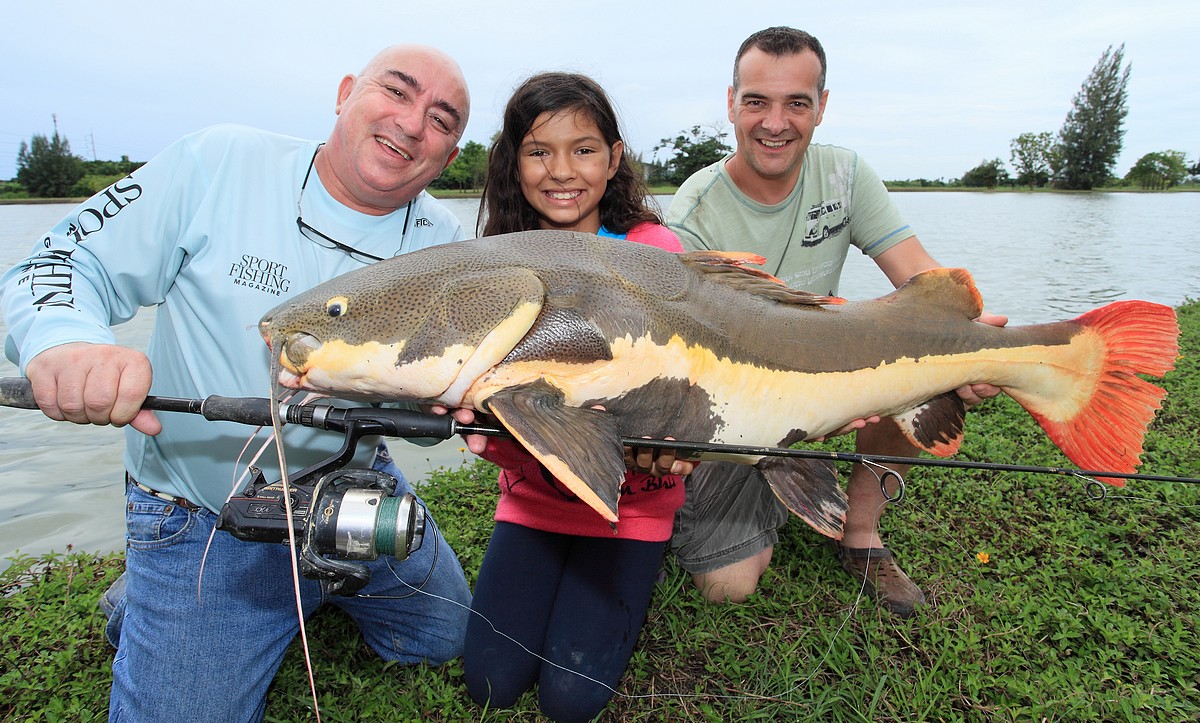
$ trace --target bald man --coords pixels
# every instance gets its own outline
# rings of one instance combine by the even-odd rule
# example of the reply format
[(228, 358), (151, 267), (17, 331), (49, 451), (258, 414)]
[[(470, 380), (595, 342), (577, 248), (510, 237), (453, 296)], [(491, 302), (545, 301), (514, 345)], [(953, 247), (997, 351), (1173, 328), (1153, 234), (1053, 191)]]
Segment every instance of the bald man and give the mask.
[[(181, 414), (157, 416), (140, 408), (147, 394), (199, 398), (209, 395), (262, 396), (269, 390), (268, 350), (256, 331), (261, 314), (298, 292), (376, 260), (465, 237), (460, 222), (424, 190), (454, 158), (469, 115), (469, 94), (460, 68), (446, 53), (424, 46), (395, 46), (378, 53), (358, 75), (347, 75), (338, 83), (334, 129), (323, 144), (240, 126), (214, 126), (181, 139), (143, 167), (79, 206), (39, 240), (32, 254), (3, 276), (4, 313), (10, 332), (5, 351), (29, 379), (40, 408), (53, 420), (126, 427), (127, 573), (106, 595), (109, 639), (117, 647), (109, 717), (125, 721), (262, 720), (268, 687), (299, 625), (287, 546), (242, 541), (214, 528), (220, 508), (238, 480), (237, 462), (250, 428)], [(303, 578), (299, 585), (306, 615), (325, 602), (334, 602), (354, 617), (367, 643), (386, 660), (439, 664), (459, 655), (470, 592), (457, 558), (439, 535), (428, 535), (421, 548), (405, 561), (383, 558), (370, 564), (371, 581), (359, 597), (330, 597), (321, 583)], [(283, 439), (292, 472), (334, 453), (342, 441), (337, 435), (288, 426)], [(154, 332), (146, 353), (117, 345), (110, 329), (146, 306), (157, 307)], [(399, 496), (411, 489), (382, 445), (355, 461), (396, 476)], [(273, 453), (256, 462), (270, 480), (280, 478)], [(413, 586), (452, 602), (412, 592)]]

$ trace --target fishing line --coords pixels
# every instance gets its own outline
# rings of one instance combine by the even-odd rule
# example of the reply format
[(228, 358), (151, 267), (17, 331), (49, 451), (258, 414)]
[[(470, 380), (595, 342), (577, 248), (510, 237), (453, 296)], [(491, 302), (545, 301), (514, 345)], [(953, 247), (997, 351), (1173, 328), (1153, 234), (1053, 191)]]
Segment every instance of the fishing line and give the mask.
[[(788, 695), (810, 682), (824, 667), (843, 631), (859, 608), (861, 602), (866, 595), (866, 578), (862, 580), (856, 597), (832, 635), (824, 654), (811, 671), (791, 688), (777, 695), (768, 695), (752, 693), (729, 694), (717, 693), (673, 693), (627, 694), (582, 672), (553, 661), (534, 651), (515, 638), (497, 628), (493, 622), (483, 614), (462, 603), (423, 589), (430, 578), (437, 561), (436, 557), (419, 588), (401, 578), (391, 564), (391, 560), (386, 560), (388, 570), (398, 582), (412, 590), (404, 596), (359, 594), (355, 597), (374, 599), (402, 599), (418, 593), (462, 608), (486, 623), (493, 633), (509, 641), (526, 653), (543, 663), (602, 687), (616, 697), (629, 700), (666, 698), (679, 699), (764, 700), (770, 700), (796, 705), (802, 705), (796, 701), (785, 700), (781, 696)], [(435, 522), (432, 528), (435, 540), (440, 534)]]
[[(405, 596), (388, 596), (358, 595), (360, 597), (379, 599), (398, 599), (416, 594), (421, 594), (460, 607), (484, 621), (494, 633), (508, 640), (530, 655), (542, 662), (562, 671), (575, 675), (604, 688), (615, 695), (621, 695), (610, 686), (583, 673), (566, 667), (548, 659), (532, 650), (516, 639), (495, 627), (494, 623), (483, 614), (459, 602), (414, 586), (401, 578), (388, 562), (387, 566), (389, 571), (398, 582), (408, 587), (412, 592)], [(433, 565), (421, 586), (422, 588), (432, 574)], [(441, 533), (435, 528), (435, 537)]]
[[(801, 703), (780, 698), (797, 690), (809, 682), (823, 669), (841, 634), (859, 608), (859, 603), (865, 596), (866, 580), (862, 580), (857, 597), (834, 632), (823, 656), (816, 666), (792, 688), (777, 695), (769, 695), (750, 693), (731, 694), (717, 693), (672, 693), (626, 694), (607, 684), (584, 673), (555, 662), (532, 650), (515, 638), (500, 630), (483, 614), (452, 599), (415, 587), (396, 576), (397, 581), (409, 587), (412, 591), (460, 607), (484, 621), (494, 633), (511, 642), (527, 654), (554, 668), (600, 686), (616, 697), (629, 700), (668, 698), (677, 699), (767, 700), (772, 700), (797, 705)], [(378, 599), (386, 599), (390, 596), (363, 596)]]
[[(250, 448), (255, 437), (264, 429), (260, 426), (255, 429), (245, 443), (235, 459), (231, 486), (223, 503), (228, 504), (234, 493), (249, 475), (250, 467), (258, 461), (274, 438), (273, 434), (263, 441), (258, 450), (247, 464), (241, 475), (237, 476), (237, 469), (241, 464), (242, 458)], [(208, 536), (202, 556), (197, 582), (197, 603), (202, 606), (201, 589), (207, 559), (218, 527), (214, 525)], [(290, 393), (280, 402), (289, 400), (295, 393)]]
[[(832, 633), (818, 661), (788, 689), (770, 694), (744, 692), (735, 694), (725, 693), (669, 693), (627, 694), (582, 672), (548, 659), (500, 629), (484, 614), (458, 602), (423, 589), (424, 583), (418, 588), (399, 577), (388, 560), (388, 568), (396, 580), (413, 591), (408, 595), (419, 593), (451, 604), (467, 610), (485, 623), (493, 633), (509, 641), (525, 653), (554, 668), (602, 687), (614, 697), (626, 700), (672, 699), (679, 700), (765, 700), (790, 705), (804, 705), (803, 701), (789, 699), (796, 693), (806, 688), (817, 675), (826, 670), (829, 659), (841, 641), (845, 630), (858, 613), (867, 594), (868, 581), (865, 576), (861, 579), (853, 601)], [(925, 515), (927, 520), (968, 559), (974, 556), (951, 527), (934, 515), (932, 508), (906, 495), (906, 477), (867, 458), (862, 465), (871, 472), (879, 482), (885, 501), (879, 504), (877, 511), (881, 511), (889, 504), (907, 502)], [(1083, 490), (1088, 497), (1099, 501), (1107, 499), (1125, 499), (1156, 503), (1154, 499), (1111, 495), (1107, 486), (1082, 474), (1071, 476), (1084, 485)], [(887, 485), (893, 478), (899, 486), (898, 491), (889, 495)], [(876, 522), (872, 531), (878, 535), (881, 526)], [(362, 597), (400, 597), (396, 596), (369, 596)], [(1194, 507), (1190, 505), (1176, 505), (1180, 507)]]
[[(925, 458), (894, 458), (814, 451), (767, 448), (747, 448), (669, 440), (629, 440), (630, 446), (705, 451), (723, 451), (748, 455), (771, 455), (857, 462), (872, 470), (880, 483), (885, 498), (897, 504), (907, 499), (904, 476), (895, 475), (899, 486), (897, 493), (888, 496), (886, 489), (889, 474), (896, 474), (880, 464), (886, 462), (922, 466), (937, 466), (1070, 476), (1080, 482), (1087, 497), (1095, 501), (1125, 500), (1190, 509), (1200, 506), (1163, 502), (1152, 498), (1110, 494), (1108, 486), (1097, 481), (1093, 476), (1167, 482), (1200, 483), (1200, 479), (1175, 476), (1120, 474), (1048, 467), (1012, 465)], [(511, 640), (531, 655), (562, 670), (589, 680), (624, 698), (670, 697), (675, 698), (767, 699), (771, 697), (754, 694), (731, 695), (721, 694), (678, 694), (666, 693), (636, 696), (626, 695), (577, 671), (571, 670), (543, 658), (495, 628), (494, 624), (480, 613), (471, 611), (482, 618), (496, 634)], [(846, 625), (857, 610), (866, 590), (866, 581), (862, 580), (854, 603), (837, 629), (820, 662), (811, 673), (782, 695), (788, 695), (811, 680), (824, 666)], [(0, 379), (0, 390), (3, 394), (3, 404), (20, 408), (33, 408), (26, 380)], [(144, 408), (202, 414), (205, 401), (164, 398), (148, 398)], [(964, 554), (971, 554), (949, 528), (923, 506), (918, 505)], [(428, 583), (428, 577), (417, 587), (401, 579), (401, 583), (412, 590), (466, 608), (462, 604), (422, 589)], [(459, 425), (457, 433), (476, 433), (497, 436), (497, 430), (474, 425)], [(305, 648), (306, 662), (310, 667), (310, 689), (315, 690), (301, 610), (301, 633)], [(278, 401), (272, 391), (272, 426), (280, 426)], [(238, 402), (238, 413), (242, 411), (240, 404), (255, 401), (209, 398), (221, 402)], [(293, 583), (298, 587), (293, 537)], [(229, 419), (246, 423), (242, 416)]]
[(1200, 505), (1194, 505), (1170, 502), (1150, 497), (1145, 497), (1127, 494), (1114, 494), (1112, 486), (1101, 483), (1089, 477), (1080, 475), (1076, 477), (1079, 481), (1085, 482), (1083, 493), (1090, 499), (1096, 501), (1117, 501), (1140, 502), (1155, 505), (1159, 507), (1168, 507), (1185, 510), (1200, 509)]
[(290, 554), (288, 555), (292, 574), (294, 599), (298, 618), (299, 630), (315, 717), (318, 723), (321, 719), (313, 665), (311, 661), (310, 648), (308, 641), (298, 567), (296, 538), (293, 520), (292, 494), (282, 435), (282, 422), (280, 416), (281, 399), (285, 394), (278, 382), (278, 355), (272, 355), (270, 366), (270, 415), (280, 471), (285, 518), (288, 522), (285, 526)]
[(382, 600), (399, 600), (408, 598), (418, 593), (423, 593), (439, 597), (431, 593), (427, 593), (424, 589), (432, 577), (433, 572), (437, 566), (440, 555), (439, 546), (436, 541), (440, 534), (436, 521), (430, 514), (425, 517), (426, 532), (432, 532), (433, 544), (433, 559), (426, 574), (425, 579), (421, 581), (420, 586), (416, 587), (400, 578), (399, 574), (392, 566), (392, 556), (384, 556), (384, 563), (388, 570), (396, 579), (412, 589), (414, 591), (403, 595), (375, 595), (363, 593), (356, 593), (353, 597)]

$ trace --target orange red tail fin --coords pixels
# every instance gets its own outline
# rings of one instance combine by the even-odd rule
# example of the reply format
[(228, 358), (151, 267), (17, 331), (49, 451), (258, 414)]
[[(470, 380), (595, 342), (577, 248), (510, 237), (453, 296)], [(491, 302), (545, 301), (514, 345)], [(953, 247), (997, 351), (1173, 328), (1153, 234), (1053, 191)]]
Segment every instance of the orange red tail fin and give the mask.
[[(1081, 469), (1133, 473), (1143, 451), (1143, 440), (1148, 426), (1165, 396), (1163, 389), (1138, 377), (1142, 374), (1159, 377), (1173, 369), (1178, 353), (1179, 328), (1173, 308), (1150, 302), (1131, 300), (1115, 302), (1088, 312), (1073, 320), (1102, 341), (1104, 353), (1097, 372), (1099, 377), (1092, 397), (1082, 410), (1069, 420), (1056, 421), (1030, 411), (1056, 445)], [(1103, 478), (1106, 482), (1123, 487), (1123, 479)]]

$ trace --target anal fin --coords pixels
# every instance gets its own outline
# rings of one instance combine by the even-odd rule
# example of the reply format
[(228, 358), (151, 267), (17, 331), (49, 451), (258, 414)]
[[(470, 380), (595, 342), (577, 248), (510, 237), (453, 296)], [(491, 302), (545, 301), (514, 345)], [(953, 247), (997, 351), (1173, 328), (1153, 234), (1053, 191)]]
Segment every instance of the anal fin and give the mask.
[(965, 403), (953, 390), (937, 396), (906, 412), (893, 417), (906, 439), (922, 450), (937, 456), (947, 457), (956, 453), (962, 444), (966, 408)]

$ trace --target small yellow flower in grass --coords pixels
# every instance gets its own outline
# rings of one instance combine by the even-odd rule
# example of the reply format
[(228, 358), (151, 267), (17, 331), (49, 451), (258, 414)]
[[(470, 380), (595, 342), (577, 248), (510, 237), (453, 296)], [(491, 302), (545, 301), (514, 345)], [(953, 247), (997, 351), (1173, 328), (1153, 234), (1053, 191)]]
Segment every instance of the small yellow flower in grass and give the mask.
[(985, 552), (980, 552), (976, 554), (977, 562), (987, 565), (990, 561), (990, 557), (989, 553)]
[(467, 448), (463, 447), (461, 447), (457, 450), (461, 453), (465, 453), (467, 450)]

